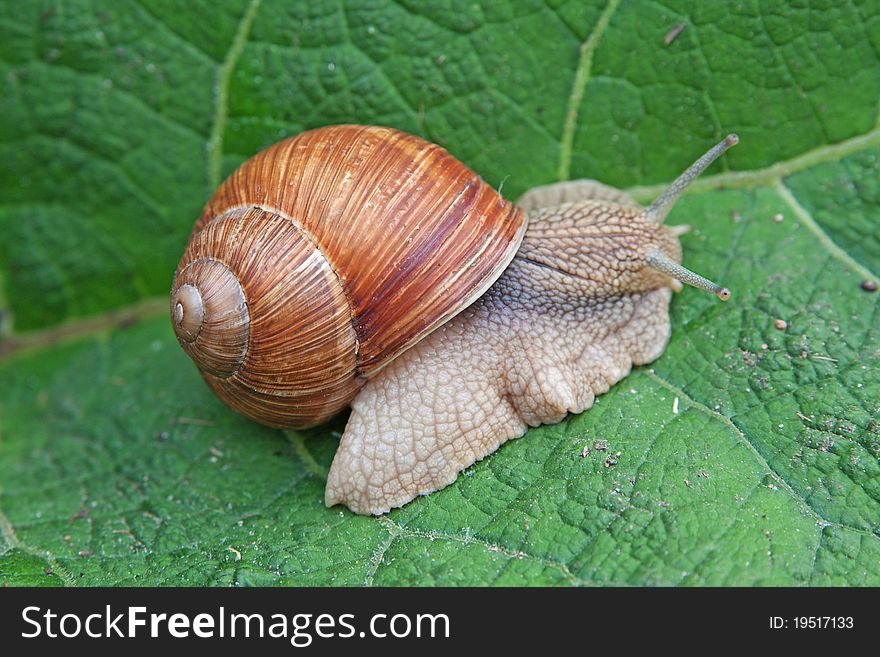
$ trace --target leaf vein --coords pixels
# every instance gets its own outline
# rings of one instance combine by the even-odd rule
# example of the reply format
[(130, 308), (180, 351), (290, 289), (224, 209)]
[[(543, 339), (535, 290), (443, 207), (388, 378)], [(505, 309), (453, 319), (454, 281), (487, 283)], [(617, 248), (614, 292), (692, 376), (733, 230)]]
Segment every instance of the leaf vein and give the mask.
[(573, 80), (572, 87), (568, 100), (560, 147), (559, 165), (556, 178), (561, 181), (566, 180), (570, 177), (571, 162), (575, 132), (576, 132), (578, 115), (583, 96), (591, 75), (593, 56), (616, 10), (620, 4), (620, 0), (609, 0), (589, 37), (580, 45), (580, 56)]
[[(712, 191), (723, 188), (754, 188), (760, 186), (771, 186), (778, 180), (826, 162), (836, 161), (874, 146), (880, 145), (880, 125), (871, 131), (834, 144), (827, 144), (820, 146), (787, 160), (783, 160), (761, 169), (726, 172), (697, 179), (689, 187), (688, 193)], [(665, 190), (667, 183), (654, 185), (634, 186), (624, 190), (638, 201), (652, 200)]]
[(9, 547), (13, 549), (18, 549), (31, 555), (36, 557), (45, 559), (49, 563), (53, 574), (57, 575), (67, 587), (75, 586), (75, 582), (67, 572), (60, 565), (48, 551), (41, 551), (24, 544), (17, 536), (13, 526), (4, 512), (0, 508), (0, 532)]
[(225, 57), (217, 72), (215, 84), (215, 105), (210, 132), (206, 147), (207, 153), (207, 178), (211, 189), (216, 188), (220, 184), (223, 152), (223, 136), (228, 116), (228, 105), (229, 89), (233, 71), (244, 48), (259, 7), (262, 0), (251, 0), (240, 20), (234, 37)]
[(866, 279), (878, 280), (877, 275), (869, 269), (857, 261), (836, 244), (814, 219), (808, 211), (802, 206), (782, 180), (777, 180), (773, 185), (774, 190), (793, 211), (795, 216), (818, 240), (823, 247), (835, 258), (843, 263)]

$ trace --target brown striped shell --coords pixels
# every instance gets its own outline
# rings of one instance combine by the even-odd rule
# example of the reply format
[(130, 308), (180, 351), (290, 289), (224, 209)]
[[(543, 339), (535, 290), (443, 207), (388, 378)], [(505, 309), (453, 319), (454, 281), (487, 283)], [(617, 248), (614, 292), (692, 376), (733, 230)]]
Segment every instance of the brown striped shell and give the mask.
[(272, 426), (306, 427), (325, 421), (347, 405), (364, 382), (402, 352), (479, 298), (510, 263), (525, 232), (525, 215), (441, 147), (405, 133), (387, 128), (343, 125), (309, 131), (277, 143), (245, 162), (216, 190), (196, 224), (174, 279), (171, 304), (172, 322), (179, 341), (218, 396), (243, 415)]

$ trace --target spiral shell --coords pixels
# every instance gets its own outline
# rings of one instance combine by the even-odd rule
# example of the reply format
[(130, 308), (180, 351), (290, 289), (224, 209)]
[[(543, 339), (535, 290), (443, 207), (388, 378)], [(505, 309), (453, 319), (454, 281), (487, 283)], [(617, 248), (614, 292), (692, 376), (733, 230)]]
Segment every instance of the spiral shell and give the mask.
[(515, 255), (526, 227), (525, 215), (441, 147), (405, 133), (386, 128), (344, 125), (317, 129), (277, 143), (245, 162), (216, 190), (196, 224), (176, 274), (171, 295), (172, 322), (179, 341), (218, 396), (243, 415), (272, 426), (306, 427), (323, 422), (349, 403), (363, 382), (416, 342), (471, 304), (491, 286)]

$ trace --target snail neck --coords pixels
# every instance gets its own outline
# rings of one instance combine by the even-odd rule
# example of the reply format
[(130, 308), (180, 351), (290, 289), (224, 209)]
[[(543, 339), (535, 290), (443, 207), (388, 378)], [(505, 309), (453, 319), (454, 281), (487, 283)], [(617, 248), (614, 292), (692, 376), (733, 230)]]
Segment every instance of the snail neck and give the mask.
[(521, 246), (514, 261), (493, 289), (496, 299), (510, 306), (519, 306), (553, 316), (585, 316), (591, 314), (595, 308), (631, 294), (645, 293), (673, 286), (670, 278), (645, 264), (649, 254), (656, 252), (665, 253), (671, 262), (680, 261), (680, 248), (676, 236), (669, 229), (645, 221), (638, 208), (590, 200), (540, 210), (534, 213)]

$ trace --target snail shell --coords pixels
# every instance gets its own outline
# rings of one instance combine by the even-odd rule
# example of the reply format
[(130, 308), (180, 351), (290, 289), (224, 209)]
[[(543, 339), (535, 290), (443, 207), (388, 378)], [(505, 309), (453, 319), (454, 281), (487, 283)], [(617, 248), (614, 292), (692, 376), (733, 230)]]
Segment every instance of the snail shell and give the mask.
[(409, 134), (387, 128), (344, 125), (313, 130), (275, 144), (244, 163), (217, 190), (198, 219), (176, 273), (171, 294), (172, 323), (179, 342), (197, 364), (205, 380), (221, 399), (245, 416), (270, 426), (305, 427), (324, 422), (348, 404), (365, 381), (403, 352), (479, 298), (501, 274), (517, 252), (526, 227), (525, 214), (442, 148)]

